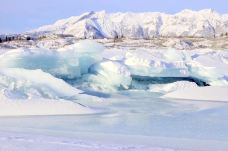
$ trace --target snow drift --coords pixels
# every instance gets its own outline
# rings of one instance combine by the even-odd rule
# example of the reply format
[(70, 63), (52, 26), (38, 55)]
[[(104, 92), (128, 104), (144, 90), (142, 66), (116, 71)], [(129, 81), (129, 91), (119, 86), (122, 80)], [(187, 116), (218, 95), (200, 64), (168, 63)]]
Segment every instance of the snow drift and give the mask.
[(224, 101), (224, 102), (228, 101), (228, 97), (227, 93), (228, 91), (228, 87), (215, 87), (211, 86), (209, 87), (204, 87), (192, 88), (180, 89), (176, 91), (169, 93), (163, 96), (163, 98), (183, 99), (193, 100), (197, 100), (214, 101)]
[(50, 74), (44, 72), (40, 70), (31, 70), (12, 68), (8, 68), (6, 69), (0, 69), (0, 116), (8, 116), (15, 115), (13, 116), (24, 115), (47, 115), (70, 114), (84, 114), (93, 113), (96, 111), (78, 103), (77, 104), (77, 99), (80, 99), (80, 95), (81, 91), (73, 87), (66, 83), (62, 80), (54, 77)]
[(6, 69), (0, 69), (0, 88), (3, 89), (5, 94), (9, 94), (10, 98), (10, 94), (14, 94), (16, 93), (21, 96), (25, 96), (29, 98), (29, 95), (36, 95), (48, 98), (56, 99), (59, 98), (78, 98), (75, 96), (82, 92), (73, 87), (66, 83), (62, 80), (54, 77), (50, 74), (44, 72), (40, 70), (30, 70), (13, 68), (10, 68)]

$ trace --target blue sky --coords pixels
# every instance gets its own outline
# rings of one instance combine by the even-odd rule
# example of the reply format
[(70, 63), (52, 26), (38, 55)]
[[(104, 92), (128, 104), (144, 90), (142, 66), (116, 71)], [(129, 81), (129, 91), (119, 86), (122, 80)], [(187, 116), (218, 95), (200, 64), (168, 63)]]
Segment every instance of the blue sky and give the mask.
[(115, 12), (119, 11), (123, 12), (130, 11), (136, 12), (155, 11), (170, 13), (175, 13), (184, 9), (189, 9), (198, 10), (207, 8), (211, 8), (221, 13), (228, 13), (228, 0), (2, 0), (0, 3), (0, 33), (10, 33), (21, 32), (36, 28), (42, 25), (49, 24), (54, 22), (59, 19), (68, 17), (78, 15), (85, 12), (92, 11), (106, 10), (108, 12)]

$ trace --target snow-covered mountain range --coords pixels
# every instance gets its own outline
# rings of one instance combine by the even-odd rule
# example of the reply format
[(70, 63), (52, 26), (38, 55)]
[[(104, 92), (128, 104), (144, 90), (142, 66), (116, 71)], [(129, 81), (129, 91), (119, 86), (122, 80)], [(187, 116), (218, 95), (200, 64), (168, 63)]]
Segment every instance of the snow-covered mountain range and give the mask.
[(49, 25), (43, 26), (39, 28), (28, 32), (28, 34), (37, 35), (39, 36), (49, 34), (58, 34), (71, 35), (77, 38), (83, 39), (88, 38), (92, 38), (96, 39), (101, 38), (121, 38), (144, 39), (150, 39), (156, 37), (217, 37), (222, 36), (228, 34), (228, 14), (220, 14), (215, 11), (211, 9), (206, 9), (198, 11), (184, 10), (175, 14), (168, 14), (157, 12), (135, 13), (130, 12), (124, 13), (108, 13), (104, 11), (96, 12), (88, 12), (83, 14), (79, 16), (75, 16), (65, 19), (59, 20), (53, 24)]

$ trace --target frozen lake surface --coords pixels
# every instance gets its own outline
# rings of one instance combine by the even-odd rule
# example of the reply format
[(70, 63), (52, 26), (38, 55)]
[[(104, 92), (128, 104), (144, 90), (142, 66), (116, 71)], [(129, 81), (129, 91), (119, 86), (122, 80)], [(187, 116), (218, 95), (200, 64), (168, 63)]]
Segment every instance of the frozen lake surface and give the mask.
[[(8, 147), (15, 144), (22, 146), (31, 146), (23, 150), (31, 150), (31, 147), (38, 150), (48, 148), (52, 150), (57, 146), (65, 148), (64, 150), (73, 150), (76, 148), (84, 150), (162, 150), (168, 149), (177, 150), (206, 150), (204, 151), (217, 150), (226, 151), (228, 147), (228, 104), (224, 102), (198, 101), (199, 100), (167, 100), (159, 98), (160, 94), (143, 91), (131, 91), (106, 95), (104, 94), (101, 96), (106, 97), (106, 101), (92, 104), (88, 102), (94, 108), (100, 109), (101, 113), (84, 115), (48, 116), (0, 117), (0, 144), (9, 144)], [(68, 145), (69, 149), (63, 147)], [(4, 145), (0, 149), (1, 151), (4, 147)], [(39, 143), (44, 144), (39, 146)]]

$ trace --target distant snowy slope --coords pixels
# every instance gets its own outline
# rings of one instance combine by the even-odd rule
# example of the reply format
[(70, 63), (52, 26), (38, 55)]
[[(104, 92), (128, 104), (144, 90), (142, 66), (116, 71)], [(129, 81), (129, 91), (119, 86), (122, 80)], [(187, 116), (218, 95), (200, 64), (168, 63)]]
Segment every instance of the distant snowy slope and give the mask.
[(213, 10), (209, 9), (199, 11), (185, 10), (173, 15), (162, 13), (157, 12), (135, 13), (128, 12), (126, 13), (106, 13), (105, 11), (95, 12), (91, 12), (85, 13), (79, 16), (76, 16), (65, 19), (60, 20), (56, 22), (52, 25), (47, 25), (39, 28), (32, 31), (28, 32), (29, 34), (38, 35), (38, 36), (46, 34), (63, 34), (72, 35), (78, 38), (120, 38), (120, 37), (141, 39), (142, 38), (150, 38), (162, 36), (167, 37), (211, 37), (223, 35), (228, 33), (228, 14), (222, 15)]

